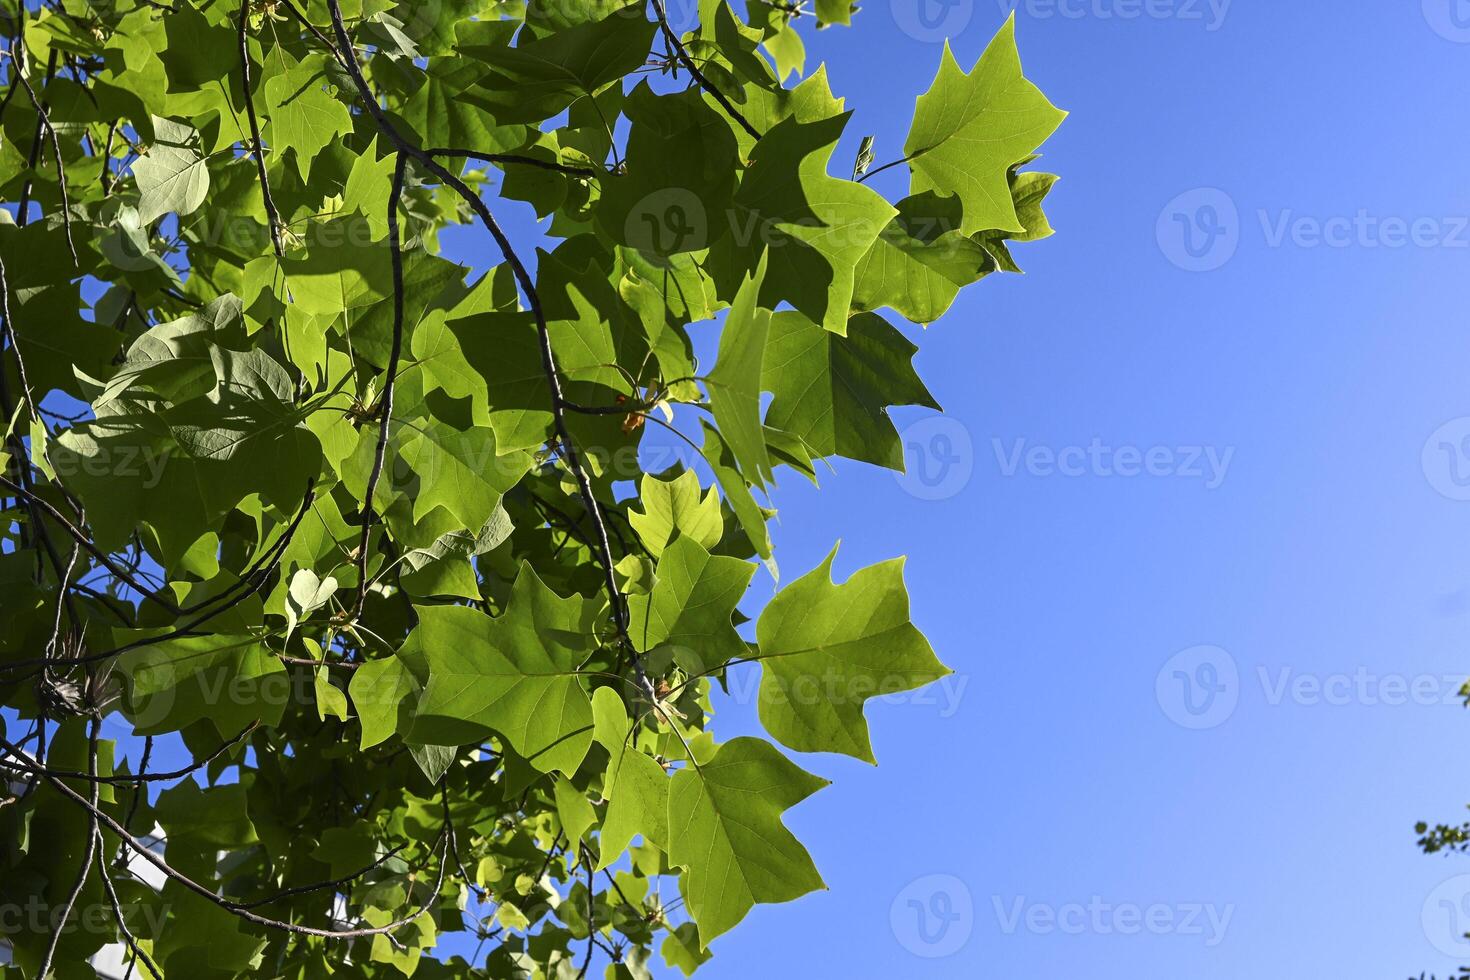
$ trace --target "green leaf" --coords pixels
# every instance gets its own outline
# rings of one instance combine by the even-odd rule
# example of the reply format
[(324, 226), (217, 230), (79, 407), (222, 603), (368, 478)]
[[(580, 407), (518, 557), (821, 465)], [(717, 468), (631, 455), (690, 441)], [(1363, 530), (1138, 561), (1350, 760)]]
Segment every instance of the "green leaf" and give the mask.
[(960, 289), (984, 277), (996, 268), (995, 258), (981, 241), (961, 233), (962, 207), (957, 197), (941, 198), (931, 191), (898, 202), (898, 214), (857, 264), (853, 308), (868, 311), (888, 306), (916, 323), (930, 323), (939, 318), (952, 304)]
[(594, 605), (578, 595), (564, 599), (547, 588), (529, 565), (522, 565), (506, 611), (496, 618), (466, 607), (427, 607), (419, 609), (420, 623), (413, 633), (428, 663), (428, 681), (418, 705), (410, 742), (467, 745), (492, 730), (507, 738), (516, 751), (542, 772), (560, 771), (572, 775), (589, 749), (593, 719), (590, 700), (577, 674), (590, 649)]
[(902, 558), (862, 569), (841, 585), (834, 585), (830, 577), (835, 548), (818, 568), (779, 591), (757, 619), (757, 635), (763, 672), (759, 695), (759, 715), (766, 730), (785, 746), (802, 752), (832, 751), (874, 763), (863, 704), (872, 697), (915, 689), (951, 673), (937, 660), (927, 640), (910, 621), (908, 598), (902, 576)]
[(399, 449), (403, 461), (418, 476), (418, 492), (414, 495), (413, 514), (417, 521), (440, 505), (458, 520), (465, 529), (482, 528), (497, 508), (504, 493), (516, 485), (531, 467), (531, 457), (522, 451), (498, 455), (493, 429), (475, 428), (461, 430), (448, 423), (433, 421), (412, 428)]
[(732, 616), (754, 573), (756, 566), (733, 558), (713, 556), (694, 540), (680, 537), (665, 550), (657, 566), (657, 580), (651, 594), (629, 596), (630, 635), (637, 648), (645, 651), (667, 644), (691, 653), (694, 661), (709, 668), (746, 655), (747, 649), (732, 625)]
[(942, 195), (958, 195), (963, 205), (963, 217), (959, 229), (964, 235), (988, 229), (1023, 231), (1006, 179), (1011, 168), (1032, 154), (1058, 127), (1067, 114), (1057, 108), (1023, 75), (1015, 38), (1015, 18), (1011, 16), (968, 74), (962, 71), (946, 41), (936, 79), (928, 92), (918, 98), (913, 124), (905, 144), (905, 155), (912, 169), (911, 194), (932, 190)]
[(667, 808), (669, 779), (660, 765), (638, 747), (635, 726), (630, 722), (623, 701), (612, 688), (602, 687), (592, 697), (596, 741), (608, 751), (609, 760), (605, 775), (603, 794), (609, 801), (599, 838), (601, 851), (597, 870), (605, 869), (617, 861), (637, 834), (661, 848), (668, 848)]
[(596, 814), (585, 794), (574, 786), (565, 777), (557, 777), (554, 782), (554, 799), (563, 832), (573, 846), (582, 841), (587, 832), (596, 824)]
[(753, 275), (743, 282), (722, 331), (717, 364), (706, 380), (716, 422), (745, 479), (761, 488), (773, 476), (761, 428), (761, 385), (762, 363), (772, 312), (758, 305), (758, 299), (767, 271), (768, 255), (763, 254)]
[(825, 886), (807, 851), (780, 821), (783, 813), (829, 783), (802, 770), (763, 740), (741, 737), (726, 743), (707, 761), (680, 770), (672, 780), (669, 798), (670, 862), (685, 869), (680, 887), (703, 946), (736, 925), (755, 903), (784, 903)]
[(711, 250), (711, 263), (723, 288), (734, 291), (741, 278), (756, 269), (767, 247), (771, 262), (757, 302), (772, 310), (782, 299), (831, 331), (841, 333), (845, 328), (854, 287), (854, 266), (895, 214), (894, 208), (868, 186), (828, 176), (827, 165), (850, 113), (805, 123), (788, 117), (766, 132), (754, 148), (752, 160), (734, 199), (732, 233), (716, 242)]
[(488, 108), (500, 122), (537, 123), (567, 108), (580, 96), (594, 95), (605, 86), (624, 77), (645, 62), (656, 26), (640, 12), (617, 11), (600, 21), (579, 24), (510, 47), (499, 44), (461, 44), (461, 52), (480, 61), (489, 71), (473, 91), (476, 102)]
[(361, 727), (360, 748), (365, 750), (384, 742), (396, 732), (411, 727), (413, 714), (422, 685), (399, 655), (366, 662), (353, 673), (348, 692)]
[(693, 975), (697, 969), (711, 958), (711, 954), (705, 951), (700, 941), (697, 926), (691, 922), (685, 922), (670, 930), (661, 947), (662, 955), (666, 964), (671, 968), (677, 968), (687, 977)]
[(210, 179), (205, 156), (200, 147), (198, 132), (188, 125), (168, 119), (153, 117), (154, 141), (132, 166), (140, 194), (138, 209), (140, 220), (147, 226), (170, 212), (181, 216), (191, 214), (202, 205), (209, 191)]
[(910, 404), (940, 409), (909, 363), (917, 350), (900, 332), (874, 313), (859, 314), (850, 321), (846, 336), (835, 335), (795, 311), (775, 314), (765, 352), (763, 387), (775, 394), (768, 413), (768, 423), (797, 437), (817, 456), (839, 455), (900, 471), (904, 468), (902, 443), (887, 412), (888, 406)]
[(736, 516), (740, 526), (757, 554), (769, 561), (772, 556), (772, 548), (766, 524), (767, 513), (756, 501), (738, 468), (732, 453), (716, 427), (701, 420), (704, 438), (701, 454), (710, 466), (725, 496), (726, 501)]
[(300, 621), (308, 616), (314, 611), (326, 605), (338, 588), (338, 581), (332, 575), (322, 579), (311, 569), (304, 568), (297, 571), (292, 577), (288, 592), (286, 607), (288, 622), (288, 635)]
[(707, 104), (696, 88), (659, 97), (643, 82), (630, 95), (625, 109), (631, 123), (624, 174), (607, 177), (596, 215), (599, 228), (615, 242), (660, 255), (701, 250), (728, 228), (725, 220), (735, 188), (736, 142), (727, 122)]
[(692, 471), (685, 471), (673, 479), (665, 480), (648, 473), (641, 478), (639, 500), (643, 510), (629, 512), (629, 521), (644, 546), (656, 559), (677, 537), (687, 537), (709, 550), (718, 544), (723, 528), (718, 494), (713, 487), (702, 495), (698, 476)]
[(285, 668), (260, 639), (248, 636), (212, 635), (161, 641), (132, 650), (118, 658), (117, 667), (127, 686), (126, 715), (138, 734), (159, 734), (180, 729), (204, 719), (212, 723), (221, 737), (232, 738), (254, 720), (271, 726), (280, 722), (290, 688)]
[(352, 119), (346, 106), (326, 91), (328, 56), (315, 52), (299, 60), (278, 45), (267, 59), (268, 76), (264, 80), (265, 114), (269, 119), (269, 137), (273, 150), (279, 155), (293, 149), (296, 168), (303, 181), (307, 180), (314, 159), (336, 139), (352, 132)]

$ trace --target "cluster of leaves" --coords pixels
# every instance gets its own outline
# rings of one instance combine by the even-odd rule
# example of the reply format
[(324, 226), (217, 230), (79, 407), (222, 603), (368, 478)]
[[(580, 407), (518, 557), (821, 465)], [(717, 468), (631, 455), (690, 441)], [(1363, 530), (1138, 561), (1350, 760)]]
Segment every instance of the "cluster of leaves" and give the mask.
[[(831, 561), (781, 588), (743, 637), (738, 607), (761, 561), (775, 573), (768, 492), (785, 470), (810, 480), (828, 456), (903, 467), (889, 405), (937, 405), (909, 364), (916, 349), (880, 310), (923, 324), (940, 317), (962, 287), (1015, 266), (1008, 244), (1050, 234), (1040, 205), (1055, 178), (1021, 170), (1063, 117), (1023, 75), (1009, 23), (969, 73), (946, 51), (903, 150), (912, 192), (895, 206), (864, 182), (874, 157), (867, 139), (850, 178), (827, 172), (849, 117), (820, 68), (805, 78), (798, 22), (847, 23), (848, 4), (700, 1), (697, 20), (676, 24), (658, 0), (58, 0), (5, 12), (0, 234), (4, 541), (0, 562), (0, 906), (45, 909), (6, 935), (19, 976), (91, 976), (88, 957), (119, 942), (138, 976), (205, 977), (584, 976), (600, 953), (609, 977), (648, 976), (651, 955), (689, 974), (755, 903), (785, 902), (823, 886), (813, 862), (781, 817), (824, 785), (762, 737), (717, 741), (707, 726), (729, 669), (760, 663), (759, 719), (774, 744), (873, 760), (863, 703), (946, 673), (911, 620), (899, 561), (832, 583)], [(503, 261), (478, 273), (441, 255), (440, 232), (456, 223), (476, 227)], [(643, 473), (636, 450), (653, 427), (690, 441), (699, 465)], [(527, 202), (543, 220), (546, 249), (519, 249), (495, 218), (504, 201)], [(718, 356), (706, 371), (693, 354), (701, 330)]]

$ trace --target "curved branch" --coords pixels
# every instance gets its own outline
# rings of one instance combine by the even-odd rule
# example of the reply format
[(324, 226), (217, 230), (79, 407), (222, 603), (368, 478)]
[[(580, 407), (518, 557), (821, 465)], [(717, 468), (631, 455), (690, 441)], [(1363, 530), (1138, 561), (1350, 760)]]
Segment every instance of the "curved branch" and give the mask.
[(590, 168), (574, 166), (518, 154), (488, 153), (462, 148), (435, 148), (424, 151), (434, 157), (461, 157), (496, 164), (519, 164), (575, 176), (593, 178), (600, 176), (599, 171)]
[(252, 142), (251, 153), (255, 161), (265, 209), (269, 222), (272, 245), (277, 258), (284, 258), (284, 252), (279, 215), (273, 200), (268, 179), (260, 130), (251, 88), (252, 83), (247, 32), (251, 0), (242, 0), (238, 18), (238, 44), (241, 60), (241, 77), (245, 107), (250, 129)]
[[(146, 845), (135, 838), (115, 820), (57, 778), (33, 767), (28, 767), (32, 773), (45, 780), (63, 795), (89, 812), (96, 820), (121, 839), (122, 843), (170, 879), (235, 916), (260, 926), (296, 934), (337, 940), (389, 935), (417, 919), (428, 907), (428, 901), (412, 914), (383, 926), (362, 929), (332, 930), (300, 925), (259, 915), (226, 900), (210, 889), (173, 868)], [(437, 884), (430, 894), (430, 902), (437, 896), (442, 887), (448, 864), (447, 854), (441, 858)], [(0, 737), (0, 748), (13, 749), (13, 745)]]
[(369, 548), (375, 516), (374, 496), (384, 467), (391, 430), (394, 393), (402, 347), (404, 323), (404, 278), (398, 213), (404, 188), (406, 172), (406, 157), (402, 151), (395, 154), (395, 169), (387, 208), (388, 242), (392, 272), (393, 298), (393, 320), (391, 349), (383, 392), (378, 409), (381, 419), (373, 464), (365, 490), (362, 515), (363, 524), (358, 557), (359, 584), (353, 620), (360, 619), (365, 606), (369, 582), (368, 578)]
[(406, 153), (423, 162), (430, 171), (465, 200), (491, 234), (526, 298), (536, 321), (544, 371), (551, 393), (554, 432), (565, 450), (567, 464), (577, 483), (597, 533), (597, 548), (604, 575), (604, 581), (619, 638), (632, 653), (642, 692), (652, 698), (652, 686), (628, 635), (628, 614), (624, 597), (617, 585), (610, 541), (604, 517), (566, 422), (565, 399), (544, 311), (534, 283), (527, 269), (487, 205), (458, 178), (440, 164), (427, 152), (406, 139), (397, 131), (376, 99), (363, 74), (342, 17), (339, 0), (326, 0), (337, 41), (337, 56), (348, 72), (366, 109), (382, 131), (402, 153)]
[(759, 140), (762, 134), (736, 109), (725, 94), (721, 91), (701, 72), (669, 25), (664, 0), (652, 0), (656, 15), (664, 37), (680, 61), (699, 85), (715, 99), (731, 118), (737, 122), (753, 139)]

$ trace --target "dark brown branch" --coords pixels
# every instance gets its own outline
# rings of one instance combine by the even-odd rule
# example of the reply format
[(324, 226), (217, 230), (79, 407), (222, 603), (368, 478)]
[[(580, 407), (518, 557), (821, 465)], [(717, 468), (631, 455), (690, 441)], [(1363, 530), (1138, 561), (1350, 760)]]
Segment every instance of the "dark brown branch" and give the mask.
[(377, 410), (381, 417), (373, 464), (366, 487), (362, 515), (363, 524), (358, 557), (359, 586), (353, 620), (360, 619), (365, 607), (369, 583), (368, 579), (369, 549), (375, 516), (374, 495), (384, 467), (391, 430), (394, 393), (402, 347), (404, 323), (404, 287), (400, 229), (398, 213), (404, 188), (407, 158), (401, 150), (395, 156), (395, 168), (387, 212), (388, 231), (393, 293), (393, 323), (391, 349), (383, 392)]
[(253, 98), (248, 39), (248, 25), (251, 0), (242, 0), (238, 20), (238, 43), (241, 60), (241, 77), (245, 107), (250, 129), (252, 143), (251, 150), (255, 163), (269, 225), (272, 244), (277, 259), (285, 256), (281, 232), (281, 223), (270, 189), (259, 125)]
[[(237, 907), (210, 889), (173, 868), (144, 843), (135, 838), (110, 816), (58, 779), (30, 765), (29, 769), (74, 803), (81, 806), (110, 831), (121, 839), (122, 843), (170, 879), (234, 915), (259, 926), (301, 935), (340, 940), (391, 934), (419, 917), (429, 907), (427, 902), (412, 914), (383, 926), (363, 929), (336, 930), (322, 929), (274, 919)], [(438, 880), (428, 901), (433, 901), (441, 891), (448, 864), (447, 859), (441, 859)], [(0, 737), (0, 747), (13, 750), (12, 744)]]
[[(50, 123), (47, 103), (38, 97), (23, 73), (18, 73), (17, 78), (25, 89), (38, 115), (38, 124), (28, 166), (33, 174), (39, 158), (40, 137), (43, 133), (48, 136), (55, 156), (64, 232), (74, 267), (80, 269), (80, 263), (73, 239), (65, 172), (60, 142), (54, 126)], [(31, 181), (29, 175), (23, 188), (17, 225), (25, 225)], [(48, 84), (54, 72), (57, 58), (57, 49), (53, 47), (48, 61), (47, 78)]]
[(859, 183), (865, 182), (872, 177), (879, 173), (908, 162), (911, 158), (907, 156), (870, 170), (863, 174), (858, 179)]
[(425, 151), (432, 157), (461, 157), (496, 164), (519, 164), (562, 173), (573, 176), (593, 178), (600, 176), (599, 171), (590, 168), (568, 165), (517, 154), (489, 153), (460, 148), (433, 148)]
[[(70, 569), (64, 573), (60, 555), (40, 514), (31, 476), (31, 464), (27, 447), (18, 435), (12, 434), (7, 441), (12, 454), (18, 463), (17, 474), (21, 482), (20, 489), (26, 496), (26, 504), (36, 538), (40, 542), (61, 587), (62, 600), (75, 625), (77, 621), (75, 608), (64, 586)], [(5, 340), (16, 362), (17, 372), (22, 388), (22, 395), (33, 419), (39, 420), (38, 408), (30, 382), (9, 303), (10, 289), (4, 261), (0, 258), (0, 322), (0, 340)], [(13, 404), (4, 367), (0, 363), (0, 410), (8, 420), (13, 413)], [(37, 566), (39, 576), (40, 563), (38, 558)], [(9, 482), (0, 477), (0, 482)]]
[(108, 776), (44, 768), (44, 773), (49, 776), (66, 779), (112, 785), (123, 784), (139, 784), (170, 781), (183, 778), (203, 768), (223, 755), (238, 744), (258, 727), (259, 723), (253, 723), (233, 738), (223, 744), (207, 757), (185, 768), (171, 772), (150, 774), (141, 772), (137, 775)]
[(588, 859), (588, 854), (586, 846), (579, 846), (579, 853), (587, 873), (587, 923), (589, 931), (588, 945), (584, 961), (578, 975), (578, 980), (584, 980), (591, 966), (597, 937), (597, 930), (595, 922), (595, 882), (593, 866)]
[(0, 488), (11, 494), (22, 498), (44, 513), (60, 526), (105, 568), (115, 576), (146, 598), (158, 604), (173, 615), (179, 615), (182, 611), (176, 604), (149, 589), (119, 566), (89, 539), (87, 535), (73, 525), (51, 504), (31, 491), (16, 484), (4, 477), (0, 477)]
[(410, 842), (405, 842), (392, 849), (367, 866), (356, 872), (338, 879), (284, 889), (271, 897), (247, 903), (228, 902), (228, 906), (237, 909), (247, 910), (274, 904), (289, 897), (325, 890), (330, 888), (334, 889), (355, 881), (378, 868), (407, 848)]
[(526, 298), (537, 324), (543, 367), (550, 388), (554, 429), (565, 453), (568, 467), (576, 480), (597, 533), (598, 552), (604, 573), (604, 582), (618, 635), (632, 655), (643, 693), (652, 699), (652, 686), (628, 635), (628, 616), (625, 600), (617, 585), (610, 541), (601, 509), (567, 426), (564, 396), (546, 318), (533, 280), (508, 238), (483, 200), (425, 151), (404, 138), (394, 127), (374, 95), (363, 74), (343, 20), (339, 0), (326, 0), (337, 40), (337, 55), (350, 75), (365, 107), (383, 133), (394, 143), (398, 150), (419, 160), (463, 199), (475, 212), (492, 236)]
[[(90, 792), (90, 802), (86, 805), (90, 813), (85, 853), (75, 881), (63, 906), (62, 915), (50, 938), (48, 945), (36, 972), (37, 978), (45, 978), (49, 973), (61, 938), (67, 931), (64, 927), (70, 917), (91, 870), (96, 856), (99, 835), (98, 822), (101, 812), (98, 808), (100, 785), (93, 781)], [(100, 721), (93, 717), (89, 728), (88, 771), (95, 779), (98, 763), (98, 732)]]
[[(94, 862), (103, 884), (117, 924), (118, 929), (135, 962), (141, 962), (154, 980), (163, 980), (162, 975), (152, 961), (141, 949), (127, 925), (123, 911), (107, 863), (102, 856), (103, 849), (100, 829), (93, 835), (97, 843)], [(129, 976), (132, 968), (130, 964)]]
[[(38, 114), (27, 162), (27, 175), (22, 185), (17, 216), (17, 226), (24, 227), (28, 224), (30, 198), (33, 185), (33, 177), (39, 162), (44, 122), (44, 117)], [(13, 79), (26, 89), (34, 105), (35, 95), (23, 70), (17, 70)], [(57, 50), (53, 47), (48, 58), (47, 81), (49, 82), (54, 72), (58, 56)], [(28, 58), (25, 54), (23, 29), (17, 40), (21, 53), (14, 63), (23, 69), (24, 63)]]
[[(127, 814), (123, 822), (124, 826), (130, 828), (146, 792), (141, 784), (136, 789)], [(150, 735), (145, 737), (143, 750), (140, 760), (138, 770), (140, 776), (147, 774), (154, 743), (154, 737)]]
[(652, 0), (658, 22), (666, 40), (680, 61), (699, 85), (715, 99), (731, 118), (737, 122), (753, 139), (759, 140), (762, 136), (734, 106), (722, 91), (717, 88), (698, 68), (679, 39), (669, 25), (663, 0)]
[[(309, 485), (303, 502), (292, 522), (275, 544), (268, 549), (234, 586), (219, 595), (182, 610), (175, 608), (173, 614), (183, 616), (217, 603), (216, 607), (166, 634), (139, 640), (104, 652), (69, 658), (45, 658), (11, 662), (0, 667), (0, 674), (41, 666), (73, 666), (93, 664), (113, 658), (133, 650), (182, 638), (201, 635), (196, 628), (235, 608), (257, 592), (269, 578), (310, 508), (315, 493)], [(0, 488), (14, 488), (14, 484), (0, 477)], [(108, 567), (116, 575), (118, 570)], [(268, 559), (268, 564), (260, 567)]]

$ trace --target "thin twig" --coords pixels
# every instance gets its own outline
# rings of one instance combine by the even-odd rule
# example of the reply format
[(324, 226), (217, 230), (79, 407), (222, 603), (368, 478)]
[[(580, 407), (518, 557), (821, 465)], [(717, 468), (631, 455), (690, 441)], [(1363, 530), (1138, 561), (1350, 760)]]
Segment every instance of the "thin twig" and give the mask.
[[(87, 806), (90, 813), (84, 857), (74, 883), (62, 908), (62, 914), (53, 931), (48, 945), (35, 974), (39, 978), (47, 978), (61, 938), (67, 931), (65, 926), (84, 887), (93, 865), (99, 836), (98, 822), (101, 812), (97, 806), (101, 785), (93, 781)], [(101, 722), (94, 716), (89, 727), (89, 771), (95, 778), (98, 762), (98, 730)], [(48, 777), (54, 785), (63, 785)]]
[(337, 41), (337, 54), (352, 79), (364, 106), (381, 130), (400, 151), (416, 158), (465, 200), (491, 234), (526, 298), (537, 324), (544, 372), (550, 388), (554, 429), (566, 455), (566, 460), (584, 498), (584, 503), (597, 531), (598, 551), (604, 574), (604, 582), (618, 635), (632, 654), (641, 689), (646, 696), (653, 697), (653, 689), (641, 661), (628, 636), (628, 615), (625, 600), (617, 584), (610, 540), (600, 506), (566, 422), (565, 401), (545, 314), (532, 278), (487, 205), (458, 178), (434, 160), (430, 154), (406, 139), (397, 131), (376, 99), (363, 74), (344, 23), (338, 0), (326, 0)]
[(223, 744), (207, 757), (183, 769), (165, 773), (126, 775), (105, 776), (45, 768), (46, 774), (54, 777), (112, 785), (121, 784), (136, 784), (171, 781), (190, 775), (222, 756), (255, 730), (260, 724), (256, 722), (247, 727), (236, 736)]
[(242, 0), (238, 20), (238, 43), (241, 60), (241, 77), (246, 111), (252, 140), (251, 151), (255, 161), (274, 251), (277, 259), (285, 257), (281, 231), (281, 223), (270, 189), (259, 125), (251, 88), (252, 83), (248, 39), (248, 25), (251, 0)]
[[(120, 933), (126, 945), (133, 954), (133, 963), (142, 962), (145, 968), (155, 980), (163, 980), (162, 975), (152, 961), (142, 950), (126, 923), (124, 914), (109, 871), (102, 857), (102, 846), (101, 833), (98, 829), (94, 835), (97, 845), (94, 862), (107, 894)], [(129, 975), (132, 969), (131, 963), (129, 967)]]
[(755, 140), (760, 140), (761, 134), (734, 106), (722, 91), (717, 88), (699, 69), (669, 25), (663, 0), (652, 0), (658, 22), (666, 40), (695, 81), (719, 103), (729, 116), (733, 119)]
[[(429, 907), (427, 902), (411, 915), (379, 927), (343, 930), (322, 929), (274, 919), (236, 907), (213, 891), (172, 867), (163, 859), (155, 854), (149, 846), (135, 838), (110, 816), (59, 780), (34, 767), (28, 767), (31, 772), (40, 776), (73, 802), (81, 806), (110, 831), (119, 837), (125, 845), (167, 877), (233, 915), (258, 925), (300, 935), (339, 940), (390, 934), (417, 919)], [(427, 901), (432, 901), (439, 894), (448, 865), (447, 859), (441, 859), (438, 880)], [(13, 745), (0, 737), (0, 747), (13, 749)]]
[(393, 323), (391, 349), (384, 388), (378, 408), (381, 418), (373, 464), (365, 491), (362, 516), (363, 524), (358, 557), (359, 586), (353, 620), (360, 619), (365, 607), (369, 582), (368, 578), (369, 548), (376, 510), (374, 500), (376, 489), (384, 467), (391, 431), (394, 394), (402, 346), (404, 323), (404, 280), (398, 212), (404, 188), (407, 158), (401, 150), (395, 156), (395, 168), (390, 196), (387, 207), (388, 243), (392, 273), (393, 297)]
[[(34, 172), (38, 157), (40, 137), (43, 131), (49, 138), (55, 156), (64, 232), (74, 268), (81, 268), (73, 237), (65, 171), (60, 142), (54, 126), (50, 122), (47, 103), (37, 97), (29, 82), (21, 73), (17, 77), (25, 89), (38, 115), (38, 125), (29, 163), (30, 171)], [(24, 225), (31, 183), (29, 176), (22, 192), (21, 209), (17, 219), (17, 225)], [(58, 49), (52, 48), (48, 64), (47, 79), (48, 85), (54, 72)]]
[(462, 148), (435, 148), (424, 151), (434, 157), (461, 157), (496, 164), (519, 164), (576, 176), (593, 178), (599, 176), (599, 171), (590, 168), (574, 166), (518, 154), (488, 153)]

